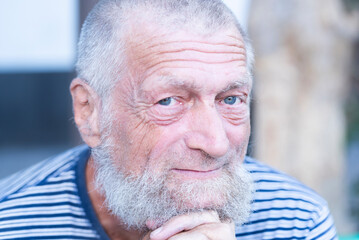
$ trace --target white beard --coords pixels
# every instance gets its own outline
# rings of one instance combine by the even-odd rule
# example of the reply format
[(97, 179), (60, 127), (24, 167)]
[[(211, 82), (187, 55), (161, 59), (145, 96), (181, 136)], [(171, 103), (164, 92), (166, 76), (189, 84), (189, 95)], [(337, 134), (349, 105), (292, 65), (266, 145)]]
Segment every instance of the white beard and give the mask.
[[(215, 179), (178, 183), (176, 181), (176, 189), (170, 191), (166, 186), (172, 181), (165, 170), (162, 175), (156, 176), (147, 169), (141, 177), (129, 176), (125, 177), (115, 165), (115, 161), (111, 158), (111, 146), (105, 143), (98, 147), (91, 150), (94, 158), (97, 170), (95, 179), (97, 188), (105, 197), (105, 203), (110, 212), (114, 215), (129, 229), (140, 231), (144, 231), (148, 230), (145, 223), (149, 220), (155, 221), (157, 226), (161, 225), (172, 217), (190, 212), (197, 212), (209, 210), (213, 210), (217, 212), (222, 220), (232, 220), (237, 224), (241, 224), (248, 219), (250, 211), (250, 205), (252, 198), (252, 192), (253, 186), (250, 175), (238, 161), (237, 168), (226, 168), (221, 176)], [(221, 204), (213, 205), (204, 207), (200, 205), (207, 199), (214, 199)], [(191, 203), (190, 208), (187, 203)]]

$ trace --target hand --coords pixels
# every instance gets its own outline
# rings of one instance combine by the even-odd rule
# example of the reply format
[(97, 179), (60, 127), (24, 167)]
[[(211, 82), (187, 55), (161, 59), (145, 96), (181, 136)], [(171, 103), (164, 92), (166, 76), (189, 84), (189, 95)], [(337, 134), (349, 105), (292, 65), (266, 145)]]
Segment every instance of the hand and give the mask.
[(217, 212), (211, 211), (196, 213), (187, 214), (174, 217), (168, 221), (161, 227), (147, 234), (142, 240), (189, 240), (187, 239), (204, 240), (235, 240), (235, 227), (233, 222), (221, 222), (218, 216)]

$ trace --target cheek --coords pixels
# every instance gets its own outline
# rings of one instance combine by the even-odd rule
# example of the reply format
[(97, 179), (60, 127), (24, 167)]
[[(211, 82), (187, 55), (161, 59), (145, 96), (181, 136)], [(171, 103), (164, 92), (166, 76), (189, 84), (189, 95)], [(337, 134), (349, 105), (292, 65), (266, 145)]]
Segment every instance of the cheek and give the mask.
[(129, 173), (137, 175), (141, 173), (145, 168), (149, 159), (149, 155), (154, 147), (161, 133), (160, 129), (157, 128), (151, 124), (144, 121), (134, 115), (129, 114), (125, 116), (117, 116), (115, 123), (114, 130), (111, 135), (113, 136), (115, 145), (115, 155), (114, 159), (117, 159), (118, 167), (122, 169), (124, 173)]
[(176, 161), (173, 159), (167, 159), (171, 154), (169, 153), (178, 152), (182, 152), (186, 149), (183, 141), (182, 141), (185, 130), (184, 126), (179, 124), (175, 124), (173, 125), (160, 128), (160, 135), (158, 135), (157, 140), (153, 142), (154, 144), (149, 157), (152, 162), (150, 163), (154, 169), (168, 168), (172, 164), (168, 161)]
[(226, 128), (227, 130), (227, 135), (231, 145), (237, 148), (239, 147), (240, 149), (245, 148), (244, 150), (245, 150), (248, 144), (248, 142), (250, 134), (250, 122), (248, 118), (243, 124), (236, 126), (231, 124), (227, 124)]

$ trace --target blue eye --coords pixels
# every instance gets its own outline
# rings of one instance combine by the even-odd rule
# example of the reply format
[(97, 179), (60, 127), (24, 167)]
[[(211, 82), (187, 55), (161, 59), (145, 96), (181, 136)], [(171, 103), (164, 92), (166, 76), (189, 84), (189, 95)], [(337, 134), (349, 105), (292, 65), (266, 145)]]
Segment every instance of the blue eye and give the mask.
[(170, 97), (166, 97), (168, 98), (165, 98), (159, 101), (158, 104), (165, 106), (167, 106), (171, 104), (172, 100), (172, 98)]
[(231, 105), (235, 104), (237, 101), (237, 97), (235, 96), (231, 96), (227, 97), (223, 100), (224, 102), (225, 103)]

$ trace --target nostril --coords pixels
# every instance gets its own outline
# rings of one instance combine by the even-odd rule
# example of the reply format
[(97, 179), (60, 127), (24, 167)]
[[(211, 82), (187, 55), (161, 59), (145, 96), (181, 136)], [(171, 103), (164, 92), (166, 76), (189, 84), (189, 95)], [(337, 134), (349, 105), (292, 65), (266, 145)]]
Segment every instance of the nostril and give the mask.
[(229, 148), (229, 140), (224, 136), (226, 135), (219, 137), (208, 137), (206, 133), (193, 132), (191, 133), (186, 135), (185, 142), (188, 148), (196, 150), (200, 150), (208, 159), (211, 159), (220, 157), (224, 156), (227, 152)]

